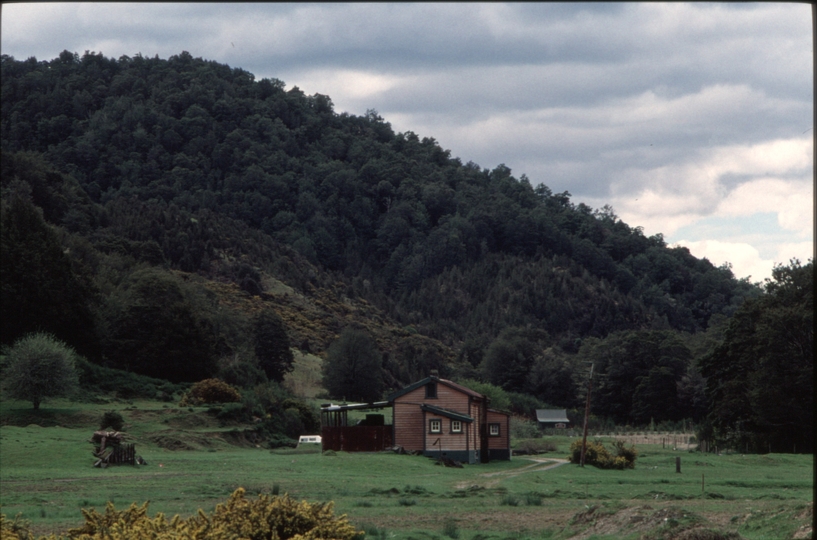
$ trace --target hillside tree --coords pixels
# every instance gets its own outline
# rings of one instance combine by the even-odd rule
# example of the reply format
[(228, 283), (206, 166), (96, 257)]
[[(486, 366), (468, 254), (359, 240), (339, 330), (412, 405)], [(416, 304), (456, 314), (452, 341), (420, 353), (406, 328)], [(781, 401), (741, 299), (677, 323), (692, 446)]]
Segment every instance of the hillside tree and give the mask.
[(343, 330), (338, 339), (331, 344), (327, 350), (327, 356), (324, 364), (323, 385), (332, 397), (342, 399), (366, 402), (373, 402), (379, 400), (383, 391), (382, 358), (375, 341), (366, 331), (352, 328), (348, 328)]
[(272, 308), (266, 308), (259, 313), (254, 322), (255, 354), (260, 366), (270, 380), (282, 382), (285, 375), (293, 370), (294, 357), (290, 347), (290, 341), (283, 320)]

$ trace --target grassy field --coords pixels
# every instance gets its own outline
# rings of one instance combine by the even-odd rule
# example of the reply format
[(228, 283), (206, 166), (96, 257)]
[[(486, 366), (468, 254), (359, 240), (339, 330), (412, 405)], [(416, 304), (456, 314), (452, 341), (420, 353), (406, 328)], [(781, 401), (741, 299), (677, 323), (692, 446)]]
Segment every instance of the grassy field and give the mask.
[[(427, 458), (389, 453), (324, 455), (315, 450), (270, 450), (255, 446), (239, 426), (223, 426), (203, 408), (190, 410), (156, 402), (115, 403), (95, 405), (56, 401), (37, 413), (24, 403), (0, 403), (0, 506), (9, 519), (19, 514), (39, 533), (64, 531), (81, 523), (80, 508), (95, 507), (101, 510), (108, 500), (123, 508), (134, 502), (150, 501), (150, 513), (191, 515), (199, 508), (209, 511), (240, 485), (250, 493), (285, 493), (314, 502), (334, 501), (336, 513), (344, 514), (370, 538), (486, 540), (512, 538), (594, 539), (615, 538), (728, 538), (729, 531), (748, 539), (810, 537), (813, 517), (813, 455), (713, 455), (661, 448), (661, 444), (637, 446), (640, 454), (634, 470), (609, 471), (558, 463), (567, 456), (571, 438), (551, 438), (559, 450), (548, 454), (456, 469), (440, 467)], [(118, 410), (125, 417), (127, 434), (149, 465), (93, 468), (92, 445), (87, 442), (105, 410)], [(681, 474), (676, 473), (675, 462), (681, 456)], [(705, 530), (719, 531), (720, 536), (706, 536)]]

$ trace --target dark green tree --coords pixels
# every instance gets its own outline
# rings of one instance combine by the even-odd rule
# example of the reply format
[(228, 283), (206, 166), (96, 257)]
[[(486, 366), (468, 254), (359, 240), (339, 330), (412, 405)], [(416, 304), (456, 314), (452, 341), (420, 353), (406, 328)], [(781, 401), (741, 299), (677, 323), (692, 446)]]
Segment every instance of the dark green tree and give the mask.
[(579, 406), (578, 391), (573, 375), (575, 369), (569, 357), (556, 348), (549, 348), (537, 357), (530, 374), (530, 387), (533, 394), (546, 403), (555, 406), (570, 408)]
[(44, 221), (41, 211), (27, 200), (23, 184), (3, 198), (0, 237), (0, 304), (2, 344), (10, 344), (27, 333), (42, 331), (53, 333), (56, 337), (73, 345), (82, 353), (92, 358), (98, 357), (99, 349), (91, 308), (92, 294), (76, 277), (55, 231)]
[(214, 372), (217, 353), (215, 337), (211, 322), (199, 314), (183, 291), (180, 280), (170, 273), (156, 269), (149, 268), (136, 271), (124, 281), (110, 297), (102, 314), (104, 330), (103, 350), (104, 360), (112, 366), (152, 377), (165, 379), (175, 382), (192, 382), (204, 379)]
[(255, 354), (261, 368), (270, 380), (282, 382), (286, 373), (292, 372), (294, 359), (290, 346), (290, 341), (283, 321), (277, 313), (271, 308), (266, 308), (259, 313), (254, 322)]
[(327, 350), (327, 356), (324, 364), (323, 385), (332, 397), (342, 399), (366, 402), (373, 402), (381, 398), (383, 389), (382, 358), (375, 341), (365, 330), (349, 328), (343, 330), (338, 339), (331, 344)]
[(77, 356), (73, 349), (53, 336), (45, 333), (34, 333), (17, 340), (13, 346), (8, 349), (2, 376), (2, 388), (5, 395), (12, 398), (31, 402), (34, 409), (39, 409), (41, 403), (50, 398), (68, 396), (78, 389), (78, 376), (75, 365)]
[(614, 333), (602, 340), (589, 339), (584, 342), (579, 352), (578, 361), (587, 363), (594, 362), (595, 368), (593, 398), (593, 410), (620, 423), (645, 424), (653, 420), (679, 420), (679, 413), (677, 384), (683, 377), (691, 360), (691, 352), (675, 331), (663, 330), (659, 331), (639, 330)]
[(729, 323), (723, 342), (701, 361), (701, 373), (707, 380), (706, 392), (710, 403), (708, 420), (713, 436), (722, 444), (730, 444), (740, 448), (751, 447), (758, 451), (783, 451), (813, 452), (813, 262), (804, 265), (793, 259), (788, 266), (775, 266), (772, 279), (766, 281), (764, 295), (742, 305)]
[(498, 338), (493, 341), (486, 351), (484, 361), (484, 370), (489, 382), (507, 391), (524, 392), (531, 391), (531, 381), (530, 374), (534, 365), (539, 349), (536, 342), (529, 333), (518, 329), (510, 329), (503, 332)]

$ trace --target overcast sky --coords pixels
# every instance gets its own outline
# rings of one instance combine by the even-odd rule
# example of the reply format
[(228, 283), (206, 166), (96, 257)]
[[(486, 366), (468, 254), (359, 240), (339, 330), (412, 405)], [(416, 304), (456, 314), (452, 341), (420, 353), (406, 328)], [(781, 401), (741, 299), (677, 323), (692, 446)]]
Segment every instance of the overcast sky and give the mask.
[(814, 112), (811, 6), (807, 4), (765, 3), (535, 3), (195, 4), (3, 3), (1, 52), (19, 59), (51, 60), (65, 49), (82, 55), (87, 49), (115, 58), (140, 54), (164, 58), (183, 52), (250, 71), (258, 78), (277, 78), (308, 93), (330, 95), (337, 111), (360, 115), (373, 108), (398, 132), (413, 131), (421, 137), (433, 137), (454, 156), (490, 169), (505, 163), (517, 178), (525, 173), (533, 185), (544, 184), (596, 209), (609, 203), (622, 220), (650, 235), (662, 233), (669, 244), (680, 244), (717, 265), (729, 261), (737, 278), (750, 276), (753, 283), (770, 276), (773, 265), (796, 257), (805, 262), (813, 256)]

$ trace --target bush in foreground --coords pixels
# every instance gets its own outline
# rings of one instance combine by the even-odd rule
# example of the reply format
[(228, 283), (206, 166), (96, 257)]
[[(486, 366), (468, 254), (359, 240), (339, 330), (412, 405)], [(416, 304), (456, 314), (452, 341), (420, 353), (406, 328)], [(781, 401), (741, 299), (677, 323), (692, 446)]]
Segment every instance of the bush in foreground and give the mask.
[[(615, 455), (611, 454), (601, 441), (588, 441), (585, 454), (585, 463), (591, 465), (604, 469), (633, 469), (637, 455), (637, 451), (633, 446), (626, 448), (624, 441), (614, 440), (612, 444)], [(577, 464), (581, 463), (581, 458), (582, 440), (577, 440), (571, 443), (569, 460), (573, 463)]]
[[(112, 503), (108, 502), (104, 515), (93, 509), (82, 511), (86, 523), (81, 527), (67, 531), (66, 535), (44, 537), (40, 540), (54, 540), (66, 538), (80, 538), (88, 540), (123, 540), (137, 538), (151, 538), (157, 540), (223, 540), (242, 538), (257, 540), (268, 539), (288, 539), (311, 540), (326, 539), (351, 540), (362, 536), (362, 531), (357, 531), (348, 521), (345, 515), (337, 517), (333, 516), (333, 503), (311, 504), (305, 501), (297, 502), (287, 495), (270, 497), (262, 494), (255, 501), (244, 498), (244, 488), (238, 488), (225, 503), (217, 505), (214, 511), (208, 515), (200, 509), (196, 515), (184, 520), (177, 515), (168, 521), (161, 512), (151, 519), (147, 514), (148, 502), (140, 506), (133, 504), (126, 510), (117, 511)], [(3, 538), (33, 538), (26, 524), (7, 521), (4, 515), (0, 521)]]

